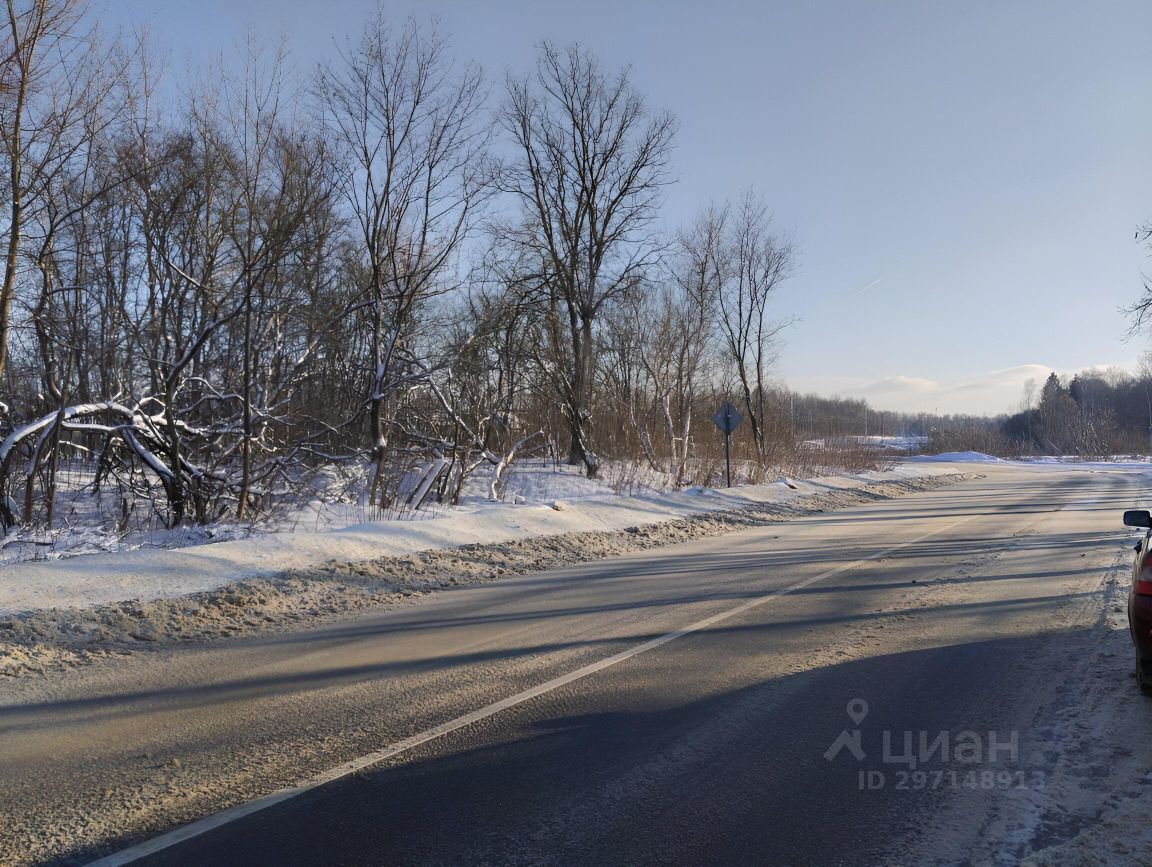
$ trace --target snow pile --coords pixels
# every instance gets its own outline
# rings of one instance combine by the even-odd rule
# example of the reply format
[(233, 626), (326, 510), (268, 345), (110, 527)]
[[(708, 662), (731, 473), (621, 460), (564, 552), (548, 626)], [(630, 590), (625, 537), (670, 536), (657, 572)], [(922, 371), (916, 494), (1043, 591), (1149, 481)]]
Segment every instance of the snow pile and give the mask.
[[(459, 508), (439, 512), (424, 520), (389, 520), (348, 525), (335, 529), (263, 534), (237, 540), (171, 550), (141, 549), (8, 565), (0, 573), (0, 617), (36, 609), (106, 604), (131, 599), (146, 601), (219, 588), (229, 582), (279, 574), (292, 570), (315, 570), (332, 564), (365, 562), (387, 556), (402, 556), (421, 550), (511, 540), (543, 535), (609, 530), (676, 519), (697, 513), (769, 503), (784, 503), (801, 496), (832, 490), (856, 489), (877, 481), (907, 479), (948, 472), (945, 468), (905, 467), (887, 471), (794, 482), (795, 487), (772, 484), (711, 491), (703, 497), (699, 490), (628, 497), (612, 496), (601, 484), (571, 472), (520, 472), (512, 479), (519, 496), (532, 496), (532, 504), (518, 505), (468, 497)], [(562, 510), (552, 508), (557, 499), (568, 506)]]
[(51, 530), (14, 528), (0, 542), (0, 567), (8, 568), (27, 561), (54, 561), (72, 557), (147, 549), (174, 549), (244, 539), (262, 530), (260, 524), (239, 524), (222, 522), (206, 526), (184, 526), (172, 529), (162, 528), (141, 529), (125, 534), (109, 527), (85, 525), (60, 527)]
[[(169, 529), (161, 521), (162, 510), (144, 501), (134, 504), (128, 530), (110, 515), (108, 498), (92, 494), (93, 468), (73, 461), (60, 476), (58, 527), (48, 530), (14, 527), (0, 538), (0, 568), (29, 561), (51, 561), (78, 556), (150, 549), (174, 549), (243, 539), (270, 533), (317, 533), (383, 522), (424, 520), (444, 515), (448, 508), (434, 505), (415, 511), (410, 509), (383, 511), (367, 503), (368, 474), (366, 466), (327, 466), (301, 481), (299, 502), (283, 507), (274, 518), (265, 517), (253, 522), (217, 521), (208, 526), (185, 526)], [(587, 480), (576, 468), (538, 461), (523, 461), (506, 472), (501, 502), (516, 505), (564, 500), (573, 502), (620, 493), (657, 493), (673, 486), (669, 474), (606, 461), (602, 481)], [(476, 508), (489, 501), (490, 473), (478, 471), (465, 483), (460, 504)]]

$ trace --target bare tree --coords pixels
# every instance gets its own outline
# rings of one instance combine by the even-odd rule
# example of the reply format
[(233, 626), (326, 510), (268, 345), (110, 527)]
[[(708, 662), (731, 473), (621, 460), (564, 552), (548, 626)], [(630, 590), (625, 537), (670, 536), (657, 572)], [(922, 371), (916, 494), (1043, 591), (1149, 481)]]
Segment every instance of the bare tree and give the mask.
[[(1131, 317), (1132, 322), (1129, 333), (1130, 337), (1142, 331), (1147, 327), (1152, 316), (1152, 280), (1145, 275), (1144, 280), (1143, 293), (1138, 301), (1122, 309), (1122, 312)], [(1152, 222), (1147, 222), (1136, 230), (1135, 240), (1144, 244), (1152, 250)]]
[[(20, 7), (8, 1), (4, 33), (10, 53), (4, 62), (5, 93), (0, 102), (0, 130), (8, 171), (9, 224), (3, 281), (0, 285), (0, 377), (7, 366), (13, 323), (13, 304), (20, 302), (35, 338), (40, 394), (35, 404), (49, 404), (56, 409), (56, 419), (31, 451), (24, 483), (24, 517), (30, 519), (37, 479), (45, 506), (44, 523), (52, 524), (65, 409), (72, 400), (92, 400), (89, 377), (99, 353), (92, 351), (90, 330), (96, 317), (86, 288), (93, 265), (88, 258), (89, 211), (98, 199), (125, 179), (110, 168), (108, 131), (125, 107), (122, 96), (128, 57), (117, 43), (105, 44), (93, 30), (78, 32), (82, 8), (76, 4), (45, 1)], [(17, 279), (23, 261), (31, 267), (21, 285)], [(9, 487), (8, 471), (0, 472), (0, 490)]]
[(391, 31), (381, 11), (370, 21), (359, 43), (346, 49), (339, 63), (324, 67), (317, 84), (326, 122), (345, 159), (344, 195), (354, 217), (360, 247), (358, 264), (370, 327), (370, 382), (367, 401), (374, 472), (370, 494), (379, 503), (385, 498), (384, 480), (399, 392), (424, 376), (424, 366), (412, 364), (420, 318), (430, 301), (458, 287), (452, 265), (488, 192), (485, 153), (488, 130), (479, 123), (485, 97), (480, 70), (470, 67), (457, 72), (447, 58), (444, 40), (433, 30), (425, 32), (411, 19), (399, 30)]
[(655, 247), (647, 232), (660, 204), (676, 122), (670, 114), (650, 112), (632, 85), (627, 70), (608, 76), (588, 52), (575, 45), (563, 51), (546, 42), (541, 48), (534, 77), (508, 81), (502, 123), (519, 151), (502, 176), (502, 187), (520, 202), (525, 221), (507, 231), (508, 240), (527, 250), (526, 258), (538, 272), (528, 275), (540, 285), (545, 310), (547, 365), (568, 421), (570, 436), (569, 461), (584, 465), (589, 476), (595, 476), (599, 463), (588, 437), (594, 382), (595, 324), (608, 303), (636, 285), (651, 262)]
[(241, 429), (236, 514), (242, 520), (251, 509), (255, 484), (274, 469), (272, 463), (257, 471), (255, 449), (270, 455), (275, 450), (266, 438), (285, 387), (293, 383), (292, 368), (300, 366), (284, 356), (292, 353), (297, 315), (291, 303), (299, 290), (292, 265), (300, 252), (301, 232), (310, 213), (326, 210), (330, 198), (331, 174), (325, 170), (326, 150), (301, 130), (293, 115), (293, 102), (284, 73), (285, 48), (282, 43), (270, 54), (250, 36), (242, 79), (222, 76), (226, 87), (223, 117), (201, 120), (208, 129), (219, 128), (224, 139), (220, 149), (226, 181), (228, 218), (223, 225), (231, 257), (231, 278), (238, 307)]
[(1023, 399), (1021, 405), (1021, 410), (1024, 415), (1028, 442), (1030, 446), (1032, 442), (1032, 423), (1033, 411), (1037, 387), (1036, 379), (1030, 377), (1025, 382), (1023, 386)]
[(7, 366), (21, 245), (27, 224), (43, 201), (45, 176), (54, 173), (74, 142), (65, 136), (71, 126), (60, 122), (61, 115), (73, 114), (77, 92), (84, 93), (84, 81), (76, 74), (84, 64), (75, 62), (90, 48), (90, 33), (77, 33), (84, 12), (80, 0), (7, 0), (0, 38), (0, 142), (6, 170), (4, 193), (9, 216), (2, 278), (0, 282), (0, 377)]
[(769, 317), (768, 302), (779, 285), (792, 274), (796, 261), (796, 250), (792, 241), (772, 233), (771, 221), (762, 202), (749, 191), (733, 218), (728, 209), (713, 213), (709, 219), (718, 224), (705, 231), (722, 238), (720, 260), (716, 267), (717, 301), (719, 329), (748, 417), (759, 459), (763, 463), (766, 457), (766, 428), (765, 403), (768, 391), (767, 373), (772, 360), (772, 340), (787, 323)]
[[(91, 346), (90, 329), (100, 310), (91, 301), (89, 288), (95, 264), (91, 259), (90, 235), (94, 202), (127, 180), (111, 167), (109, 131), (125, 104), (116, 98), (126, 67), (117, 53), (90, 51), (75, 59), (67, 76), (72, 82), (68, 99), (62, 100), (47, 122), (53, 126), (54, 157), (41, 163), (38, 170), (38, 206), (29, 218), (26, 255), (39, 279), (30, 318), (39, 352), (43, 393), (63, 413), (69, 402), (93, 400), (89, 375), (101, 354)], [(44, 476), (45, 524), (52, 525), (56, 474), (60, 457), (62, 424), (57, 423), (42, 455), (46, 459)], [(31, 512), (32, 484), (26, 485), (26, 518)], [(29, 481), (37, 468), (32, 466)]]
[(715, 250), (719, 239), (714, 236), (716, 225), (706, 220), (679, 236), (679, 251), (672, 265), (676, 291), (664, 294), (658, 317), (655, 343), (666, 350), (665, 370), (668, 383), (662, 402), (664, 425), (669, 441), (670, 454), (669, 469), (677, 483), (686, 475), (690, 452), (693, 420), (702, 394), (715, 369), (715, 355), (712, 338), (715, 332), (717, 311)]
[(4, 193), (8, 210), (8, 225), (0, 293), (0, 378), (6, 370), (12, 323), (12, 312), (24, 229), (41, 202), (44, 174), (60, 163), (60, 134), (68, 128), (58, 120), (61, 112), (70, 113), (73, 102), (70, 96), (84, 84), (73, 72), (77, 70), (76, 59), (88, 49), (90, 33), (76, 33), (84, 11), (79, 0), (7, 0), (0, 38), (0, 139), (6, 172)]

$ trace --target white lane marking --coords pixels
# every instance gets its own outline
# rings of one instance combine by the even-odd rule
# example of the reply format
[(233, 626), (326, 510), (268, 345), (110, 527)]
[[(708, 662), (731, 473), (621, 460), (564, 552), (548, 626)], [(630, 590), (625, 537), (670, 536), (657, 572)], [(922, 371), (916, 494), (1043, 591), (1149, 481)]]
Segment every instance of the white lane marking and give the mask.
[(225, 810), (92, 862), (88, 867), (117, 867), (155, 853), (352, 774), (467, 726), (584, 678), (680, 638), (742, 614), (767, 602), (896, 552), (984, 515), (979, 513), (961, 519), (867, 557), (837, 567), (755, 598), (610, 656), (404, 739), (382, 749), (344, 763), (301, 783)]

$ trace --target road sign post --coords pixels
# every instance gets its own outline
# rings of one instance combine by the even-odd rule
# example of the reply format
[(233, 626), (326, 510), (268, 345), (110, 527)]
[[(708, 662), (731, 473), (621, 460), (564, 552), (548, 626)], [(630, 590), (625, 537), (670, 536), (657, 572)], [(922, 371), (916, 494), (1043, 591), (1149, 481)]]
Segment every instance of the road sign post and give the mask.
[(725, 432), (725, 452), (726, 474), (726, 486), (730, 489), (732, 485), (731, 476), (730, 447), (730, 432)]
[(735, 407), (727, 400), (713, 417), (714, 424), (724, 433), (725, 441), (726, 482), (728, 488), (732, 486), (731, 476), (730, 443), (731, 433), (743, 422), (743, 417)]

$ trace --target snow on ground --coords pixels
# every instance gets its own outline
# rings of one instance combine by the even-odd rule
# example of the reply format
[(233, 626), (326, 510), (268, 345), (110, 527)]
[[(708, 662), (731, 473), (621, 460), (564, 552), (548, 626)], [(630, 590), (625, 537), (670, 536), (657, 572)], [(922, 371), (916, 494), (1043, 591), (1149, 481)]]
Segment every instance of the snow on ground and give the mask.
[(977, 463), (1000, 462), (1000, 458), (974, 451), (965, 451), (963, 452), (949, 452), (931, 455), (918, 455), (909, 459), (910, 461), (921, 462)]
[(926, 436), (906, 435), (891, 436), (885, 435), (846, 436), (846, 441), (880, 450), (907, 452), (927, 446), (930, 438)]
[(1112, 455), (1101, 458), (1092, 458), (1073, 455), (1049, 456), (1026, 456), (1019, 459), (1020, 462), (1030, 464), (1071, 464), (1079, 466), (1089, 465), (1124, 466), (1150, 466), (1150, 457), (1141, 455)]
[[(1079, 606), (1092, 625), (1079, 621), (1077, 628), (1062, 630), (1058, 661), (1043, 656), (1044, 669), (1023, 671), (1022, 683), (1044, 677), (1058, 678), (1053, 702), (1038, 707), (1033, 725), (1020, 732), (1021, 755), (1044, 757), (1034, 769), (1044, 772), (1039, 785), (1006, 788), (997, 793), (974, 789), (936, 817), (924, 831), (938, 855), (935, 862), (1040, 867), (1146, 867), (1152, 862), (1152, 778), (1146, 734), (1152, 700), (1139, 694), (1134, 677), (1134, 659), (1125, 605), (1130, 583), (1128, 538), (1122, 540), (1110, 567), (1102, 576), (1094, 563)], [(976, 847), (972, 847), (972, 828), (980, 828)]]
[(1073, 466), (1079, 469), (1092, 470), (1141, 469), (1152, 473), (1152, 458), (1140, 455), (1114, 455), (1097, 458), (1089, 458), (1077, 456), (1028, 456), (1015, 459), (1001, 458), (975, 451), (963, 451), (924, 455), (916, 455), (902, 459), (904, 463), (949, 463), (954, 464), (977, 463), (997, 463), (1019, 467), (1033, 467), (1040, 470), (1054, 466)]
[[(243, 539), (268, 533), (321, 532), (397, 519), (422, 520), (442, 515), (447, 509), (434, 505), (415, 511), (409, 509), (384, 511), (367, 504), (368, 468), (364, 465), (329, 465), (298, 481), (294, 501), (284, 496), (276, 515), (246, 522), (219, 520), (207, 526), (183, 526), (169, 529), (163, 522), (164, 507), (145, 498), (134, 498), (126, 521), (117, 512), (119, 500), (114, 491), (93, 492), (95, 466), (71, 461), (60, 475), (56, 526), (49, 530), (16, 526), (0, 537), (0, 568), (32, 560), (55, 560), (85, 555), (151, 549), (174, 549)], [(542, 503), (559, 498), (576, 501), (619, 494), (647, 494), (673, 489), (673, 476), (631, 462), (605, 461), (600, 482), (587, 480), (574, 468), (536, 460), (519, 462), (506, 475), (500, 501), (511, 504)], [(481, 470), (470, 477), (461, 493), (463, 506), (488, 502), (491, 473)], [(751, 467), (742, 465), (734, 476), (747, 475)]]
[(782, 503), (823, 492), (854, 490), (879, 481), (909, 479), (953, 472), (947, 467), (905, 466), (886, 471), (723, 489), (690, 489), (683, 492), (617, 496), (601, 483), (590, 481), (573, 472), (537, 467), (520, 468), (509, 482), (507, 502), (491, 502), (470, 493), (458, 508), (440, 510), (423, 519), (383, 520), (320, 530), (307, 529), (307, 522), (298, 522), (295, 530), (170, 550), (142, 549), (7, 564), (0, 572), (0, 617), (9, 617), (36, 609), (82, 607), (131, 600), (150, 601), (219, 588), (231, 582), (375, 559), (473, 543), (493, 543), (544, 535), (612, 530), (667, 521), (712, 511), (731, 510), (764, 503)]
[(1002, 463), (1020, 466), (1031, 466), (1070, 465), (1084, 469), (1102, 468), (1106, 469), (1129, 468), (1152, 470), (1152, 457), (1140, 455), (1113, 455), (1100, 458), (1092, 458), (1077, 456), (1027, 456), (1016, 459), (1005, 459), (975, 451), (964, 451), (933, 454), (922, 454), (904, 458), (904, 462), (929, 463), (935, 462), (956, 463)]
[(930, 438), (926, 436), (908, 435), (846, 435), (834, 437), (806, 440), (803, 444), (816, 449), (823, 449), (833, 445), (842, 447), (846, 445), (866, 448), (879, 452), (889, 452), (910, 453), (915, 450), (923, 448), (928, 445)]

